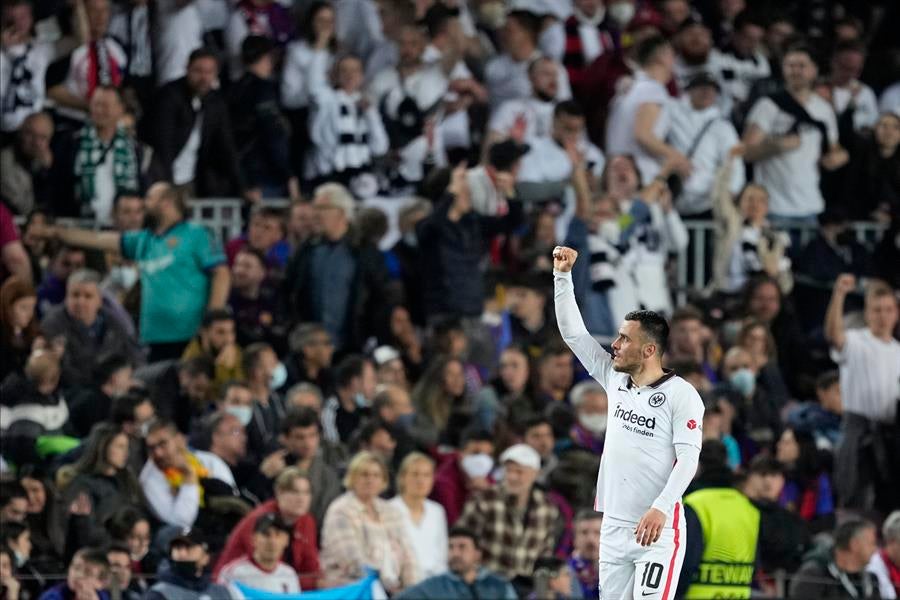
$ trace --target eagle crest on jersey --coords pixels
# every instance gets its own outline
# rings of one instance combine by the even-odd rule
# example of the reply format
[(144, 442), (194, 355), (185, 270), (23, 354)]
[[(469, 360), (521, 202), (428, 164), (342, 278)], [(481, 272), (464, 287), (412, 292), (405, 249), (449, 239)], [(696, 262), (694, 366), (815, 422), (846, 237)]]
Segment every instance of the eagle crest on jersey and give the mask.
[(665, 402), (666, 398), (665, 394), (661, 392), (654, 394), (650, 397), (648, 402), (651, 407), (656, 408), (660, 406)]

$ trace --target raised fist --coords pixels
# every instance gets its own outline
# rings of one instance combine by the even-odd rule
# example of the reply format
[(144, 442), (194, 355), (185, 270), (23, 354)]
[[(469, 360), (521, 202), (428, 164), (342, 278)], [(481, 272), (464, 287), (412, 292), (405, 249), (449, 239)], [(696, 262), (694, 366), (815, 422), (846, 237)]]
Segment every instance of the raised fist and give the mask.
[(553, 265), (555, 270), (561, 272), (569, 272), (571, 271), (578, 256), (578, 252), (570, 248), (562, 246), (558, 246), (554, 248), (553, 255)]

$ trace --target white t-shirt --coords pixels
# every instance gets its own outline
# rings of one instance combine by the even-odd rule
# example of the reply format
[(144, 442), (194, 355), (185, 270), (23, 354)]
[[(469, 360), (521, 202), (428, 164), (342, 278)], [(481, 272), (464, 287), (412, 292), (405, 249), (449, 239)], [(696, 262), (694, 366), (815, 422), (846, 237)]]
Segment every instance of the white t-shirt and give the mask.
[(112, 223), (112, 207), (116, 192), (114, 173), (114, 150), (110, 149), (105, 155), (103, 162), (96, 166), (94, 177), (94, 197), (90, 200), (91, 209), (97, 222), (104, 226)]
[(189, 56), (196, 49), (202, 46), (204, 28), (196, 3), (192, 2), (180, 7), (174, 0), (163, 0), (158, 6), (158, 27), (156, 27), (156, 46), (154, 50), (156, 55), (157, 81), (159, 86), (182, 77), (186, 74)]
[[(755, 182), (766, 188), (769, 194), (770, 213), (778, 216), (801, 217), (817, 215), (824, 210), (824, 202), (819, 186), (820, 176), (818, 162), (821, 156), (821, 131), (810, 123), (799, 126), (800, 147), (757, 162), (754, 167)], [(790, 132), (795, 123), (795, 118), (782, 110), (769, 98), (762, 98), (754, 104), (747, 118), (747, 126), (756, 125), (767, 135), (781, 136)], [(829, 147), (839, 141), (835, 114), (830, 104), (815, 93), (809, 95), (804, 107), (812, 118), (825, 123)]]
[(439, 504), (431, 500), (425, 499), (422, 519), (418, 525), (413, 522), (408, 508), (400, 496), (391, 499), (389, 503), (397, 508), (402, 515), (406, 528), (420, 571), (420, 575), (423, 579), (447, 572), (447, 547), (448, 542), (447, 519), (444, 508)]
[[(173, 177), (173, 183), (177, 185), (182, 185), (193, 181), (195, 177), (198, 154), (201, 141), (201, 136), (203, 117), (203, 113), (201, 112), (196, 116), (195, 121), (188, 138), (184, 146), (174, 160), (172, 165)], [(200, 103), (199, 99), (194, 98), (191, 103)], [(195, 104), (195, 110), (200, 109)]]
[(666, 139), (670, 126), (671, 99), (666, 89), (662, 84), (639, 70), (630, 86), (613, 99), (612, 108), (608, 121), (606, 147), (608, 156), (627, 154), (634, 156), (643, 182), (648, 183), (659, 173), (661, 166), (660, 160), (644, 150), (635, 138), (634, 131), (638, 109), (645, 104), (658, 104), (661, 109), (653, 128), (654, 135), (661, 140)]
[(291, 566), (281, 562), (271, 571), (265, 570), (249, 556), (245, 555), (226, 564), (219, 573), (217, 583), (228, 587), (237, 598), (245, 598), (234, 584), (238, 583), (254, 589), (279, 594), (296, 594), (301, 592), (298, 575)]
[[(611, 356), (589, 334), (583, 324), (575, 298), (571, 273), (555, 273), (555, 296), (557, 319), (564, 339), (592, 377), (604, 387), (609, 399), (609, 419), (604, 450), (598, 475), (595, 509), (617, 526), (635, 526), (663, 492), (673, 471), (676, 458), (676, 445), (685, 444), (700, 450), (702, 443), (703, 402), (693, 386), (670, 371), (653, 384), (640, 387), (634, 386), (629, 375), (614, 370)], [(672, 526), (675, 512), (672, 507), (667, 507), (667, 527)]]
[(894, 339), (883, 341), (875, 337), (868, 328), (846, 330), (844, 347), (840, 350), (832, 348), (831, 357), (839, 366), (841, 392), (844, 411), (884, 422), (893, 422), (896, 415), (897, 402), (900, 397), (900, 342)]
[[(287, 109), (297, 109), (306, 107), (310, 104), (309, 71), (314, 55), (314, 51), (304, 39), (288, 43), (285, 53), (285, 62), (282, 74), (281, 87), (281, 102)], [(331, 69), (331, 61), (327, 62), (327, 69)]]
[(832, 99), (836, 114), (844, 113), (853, 98), (855, 106), (853, 113), (853, 125), (855, 130), (874, 127), (879, 115), (878, 103), (874, 91), (867, 85), (861, 82), (854, 82), (861, 86), (854, 100), (851, 89), (847, 87), (832, 87)]
[[(491, 108), (496, 108), (506, 101), (517, 98), (521, 99), (532, 96), (533, 91), (528, 74), (528, 69), (534, 60), (541, 57), (540, 53), (536, 51), (532, 56), (525, 60), (517, 62), (508, 54), (503, 54), (496, 56), (488, 62), (485, 68), (485, 82), (489, 93)], [(557, 63), (558, 82), (557, 101), (571, 99), (571, 90), (566, 69)]]
[(506, 101), (493, 112), (488, 126), (491, 131), (507, 136), (517, 120), (521, 114), (525, 121), (525, 140), (529, 141), (542, 136), (550, 136), (555, 103), (542, 101), (534, 97), (525, 99), (515, 99)]
[[(526, 183), (567, 182), (571, 178), (572, 170), (572, 163), (564, 149), (552, 137), (545, 136), (529, 140), (530, 150), (522, 159), (517, 180)], [(579, 145), (579, 149), (584, 155), (588, 171), (596, 177), (601, 176), (605, 163), (605, 159), (601, 151), (586, 139), (582, 139)]]

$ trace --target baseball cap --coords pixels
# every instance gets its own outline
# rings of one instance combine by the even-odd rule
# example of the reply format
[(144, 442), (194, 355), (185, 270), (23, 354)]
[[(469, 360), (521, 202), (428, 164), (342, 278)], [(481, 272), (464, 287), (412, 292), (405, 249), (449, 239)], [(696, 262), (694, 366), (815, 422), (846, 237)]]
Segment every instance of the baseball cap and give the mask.
[(720, 90), (720, 84), (709, 72), (701, 72), (690, 79), (685, 89), (689, 90), (695, 87), (704, 86), (710, 86), (714, 87), (718, 90)]
[(201, 546), (205, 549), (208, 549), (208, 544), (205, 534), (197, 528), (185, 528), (176, 536), (169, 541), (169, 548), (170, 552), (175, 546), (185, 546), (190, 547), (197, 546)]
[(536, 450), (526, 444), (520, 443), (508, 448), (500, 455), (500, 464), (510, 461), (522, 466), (538, 470), (541, 468), (540, 457)]
[(280, 530), (290, 535), (292, 534), (292, 529), (277, 513), (267, 513), (260, 516), (256, 521), (254, 525), (254, 533), (264, 533), (273, 528)]
[(509, 171), (519, 159), (530, 151), (530, 147), (526, 144), (521, 144), (512, 139), (508, 139), (493, 144), (489, 150), (489, 164), (500, 171)]
[(393, 360), (401, 358), (400, 353), (394, 348), (383, 344), (375, 349), (372, 356), (377, 366), (380, 367)]

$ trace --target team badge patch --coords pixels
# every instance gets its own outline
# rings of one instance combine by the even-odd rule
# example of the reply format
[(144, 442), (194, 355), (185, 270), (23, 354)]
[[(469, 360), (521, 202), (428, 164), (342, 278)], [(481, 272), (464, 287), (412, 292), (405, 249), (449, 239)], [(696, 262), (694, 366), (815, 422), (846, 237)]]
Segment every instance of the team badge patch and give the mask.
[(652, 395), (649, 399), (649, 405), (654, 408), (661, 406), (665, 402), (666, 398), (665, 393), (659, 392)]

